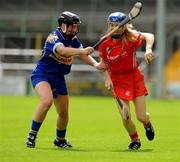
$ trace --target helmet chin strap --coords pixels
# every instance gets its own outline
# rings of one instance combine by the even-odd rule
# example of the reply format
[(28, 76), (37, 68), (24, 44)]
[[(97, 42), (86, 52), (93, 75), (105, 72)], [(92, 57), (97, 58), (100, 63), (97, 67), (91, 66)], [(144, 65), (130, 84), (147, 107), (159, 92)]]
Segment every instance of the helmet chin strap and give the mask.
[(113, 39), (119, 39), (123, 36), (124, 32), (124, 30), (122, 33), (116, 34), (112, 34), (111, 37)]
[(112, 34), (111, 37), (113, 39), (121, 39), (119, 38), (123, 35), (119, 34)]
[(73, 38), (73, 36), (74, 38), (77, 33), (71, 34), (62, 33), (64, 37), (66, 40), (71, 41)]
[(76, 34), (65, 34), (64, 36), (66, 40), (71, 41), (72, 39), (75, 35)]
[(63, 32), (62, 33), (62, 34), (65, 39), (66, 40), (71, 41), (72, 39), (76, 34), (67, 34)]
[(64, 28), (60, 28), (60, 29), (62, 32), (62, 34), (66, 40), (71, 41), (72, 39), (78, 32), (71, 34), (66, 34), (67, 30), (67, 24), (64, 24)]

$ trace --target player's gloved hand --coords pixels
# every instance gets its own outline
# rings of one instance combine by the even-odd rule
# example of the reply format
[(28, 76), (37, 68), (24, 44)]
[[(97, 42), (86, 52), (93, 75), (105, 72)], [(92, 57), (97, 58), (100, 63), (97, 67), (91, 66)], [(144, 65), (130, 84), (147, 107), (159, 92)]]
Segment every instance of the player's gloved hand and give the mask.
[(90, 55), (94, 52), (94, 48), (92, 47), (87, 47), (81, 50), (81, 54)]
[(153, 55), (152, 50), (148, 50), (147, 52), (146, 50), (144, 57), (147, 64), (149, 64), (153, 61), (154, 57), (154, 53)]

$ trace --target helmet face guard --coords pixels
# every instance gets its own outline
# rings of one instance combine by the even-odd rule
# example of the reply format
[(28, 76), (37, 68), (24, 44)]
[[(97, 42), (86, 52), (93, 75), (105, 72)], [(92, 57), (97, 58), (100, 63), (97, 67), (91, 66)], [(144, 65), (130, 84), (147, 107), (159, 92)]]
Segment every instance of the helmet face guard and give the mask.
[(81, 22), (81, 21), (78, 15), (75, 14), (71, 12), (66, 11), (64, 12), (60, 15), (58, 20), (59, 26), (63, 23), (64, 25), (65, 23), (65, 28), (64, 32), (62, 29), (63, 34), (65, 38), (65, 39), (70, 40), (78, 33), (78, 29), (77, 32), (72, 33), (68, 33), (67, 30), (67, 29), (70, 25), (77, 24), (79, 26)]

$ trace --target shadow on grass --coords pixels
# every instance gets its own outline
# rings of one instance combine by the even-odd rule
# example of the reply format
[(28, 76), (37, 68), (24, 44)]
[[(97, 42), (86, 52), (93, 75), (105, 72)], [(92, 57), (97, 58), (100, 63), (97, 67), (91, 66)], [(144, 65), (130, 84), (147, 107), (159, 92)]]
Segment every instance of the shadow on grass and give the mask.
[(152, 149), (144, 149), (134, 150), (130, 150), (126, 149), (128, 150), (111, 150), (111, 152), (152, 152), (154, 150)]
[(86, 148), (88, 147), (84, 148), (61, 148), (53, 147), (55, 148), (47, 147), (36, 147), (35, 149), (41, 150), (45, 150), (60, 151), (65, 151), (80, 152), (151, 152), (154, 150), (152, 149), (143, 149), (135, 150), (121, 149), (103, 148), (104, 149), (98, 148)]

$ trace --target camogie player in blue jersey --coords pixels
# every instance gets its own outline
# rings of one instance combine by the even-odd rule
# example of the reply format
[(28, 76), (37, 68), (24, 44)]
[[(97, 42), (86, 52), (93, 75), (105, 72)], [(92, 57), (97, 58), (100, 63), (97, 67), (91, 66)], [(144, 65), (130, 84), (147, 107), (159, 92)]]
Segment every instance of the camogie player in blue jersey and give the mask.
[(90, 56), (95, 50), (91, 47), (83, 48), (81, 43), (76, 36), (78, 32), (79, 28), (81, 22), (79, 16), (73, 13), (67, 11), (62, 13), (59, 17), (58, 21), (59, 25), (56, 30), (49, 34), (47, 38), (43, 49), (42, 54), (36, 66), (32, 72), (31, 78), (33, 87), (39, 96), (40, 100), (35, 112), (32, 122), (31, 129), (28, 135), (26, 145), (33, 148), (35, 147), (35, 141), (39, 130), (45, 118), (48, 111), (53, 103), (55, 106), (58, 114), (56, 128), (56, 137), (54, 141), (55, 146), (63, 148), (72, 147), (65, 137), (68, 121), (68, 102), (69, 102), (67, 89), (65, 80), (64, 75), (70, 73), (73, 60), (73, 56), (77, 56), (86, 63), (90, 65), (94, 66), (99, 70), (103, 70), (95, 60)]

